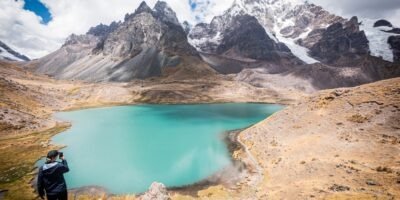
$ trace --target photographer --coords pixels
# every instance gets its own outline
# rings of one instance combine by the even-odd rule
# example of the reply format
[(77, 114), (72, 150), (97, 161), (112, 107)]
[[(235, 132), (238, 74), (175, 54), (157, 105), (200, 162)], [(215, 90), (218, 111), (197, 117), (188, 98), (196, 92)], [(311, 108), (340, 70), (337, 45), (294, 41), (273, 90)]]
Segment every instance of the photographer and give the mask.
[[(38, 176), (37, 185), (39, 195), (43, 200), (45, 193), (48, 200), (66, 200), (68, 197), (67, 188), (65, 180), (63, 174), (69, 171), (67, 163), (63, 156), (63, 153), (56, 150), (53, 150), (48, 152), (45, 164), (39, 168), (39, 172)], [(57, 156), (61, 159), (61, 162), (56, 162)]]

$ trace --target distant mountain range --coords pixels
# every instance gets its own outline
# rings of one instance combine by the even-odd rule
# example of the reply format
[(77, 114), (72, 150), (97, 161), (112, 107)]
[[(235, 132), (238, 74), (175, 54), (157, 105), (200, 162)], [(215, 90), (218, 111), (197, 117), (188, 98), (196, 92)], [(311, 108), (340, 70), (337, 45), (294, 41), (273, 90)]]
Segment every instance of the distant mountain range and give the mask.
[(89, 81), (117, 81), (121, 82), (152, 77), (165, 77), (177, 79), (205, 77), (215, 74), (234, 74), (237, 80), (244, 81), (256, 86), (265, 87), (272, 76), (278, 76), (297, 88), (299, 84), (298, 79), (306, 81), (312, 90), (357, 85), (400, 75), (400, 66), (394, 63), (400, 62), (399, 29), (383, 19), (376, 22), (354, 18), (347, 19), (328, 12), (321, 7), (304, 1), (278, 0), (236, 0), (231, 7), (220, 16), (215, 16), (210, 24), (202, 23), (192, 26), (186, 22), (180, 23), (175, 13), (165, 2), (158, 1), (152, 9), (143, 1), (133, 14), (126, 14), (123, 22), (114, 22), (109, 25), (101, 24), (92, 28), (84, 35), (71, 35), (60, 49), (42, 58), (28, 63), (26, 67), (36, 72), (43, 73), (61, 79), (79, 79)]
[(1, 41), (0, 42), (0, 59), (12, 61), (30, 61), (30, 59), (26, 56), (17, 52), (12, 49), (7, 45)]

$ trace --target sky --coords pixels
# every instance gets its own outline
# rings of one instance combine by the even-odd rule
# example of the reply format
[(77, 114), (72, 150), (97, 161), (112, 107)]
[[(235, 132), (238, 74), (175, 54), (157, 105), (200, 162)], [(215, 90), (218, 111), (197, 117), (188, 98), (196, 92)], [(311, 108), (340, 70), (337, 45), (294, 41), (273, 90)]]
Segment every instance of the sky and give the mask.
[[(84, 34), (91, 27), (101, 23), (108, 24), (114, 21), (123, 20), (126, 13), (132, 13), (143, 0), (37, 0), (0, 0), (0, 40), (6, 43), (13, 49), (26, 55), (31, 58), (38, 58), (48, 54), (60, 48), (66, 38), (72, 33), (79, 34)], [(350, 17), (356, 15), (362, 18), (380, 19), (382, 18), (387, 19), (395, 25), (400, 26), (400, 5), (399, 0), (308, 0), (308, 1), (322, 6), (329, 11), (346, 17)], [(182, 22), (185, 20), (194, 25), (199, 22), (210, 22), (213, 17), (221, 14), (232, 5), (234, 0), (165, 0), (177, 14), (178, 19)], [(157, 0), (146, 0), (149, 6), (153, 7)]]

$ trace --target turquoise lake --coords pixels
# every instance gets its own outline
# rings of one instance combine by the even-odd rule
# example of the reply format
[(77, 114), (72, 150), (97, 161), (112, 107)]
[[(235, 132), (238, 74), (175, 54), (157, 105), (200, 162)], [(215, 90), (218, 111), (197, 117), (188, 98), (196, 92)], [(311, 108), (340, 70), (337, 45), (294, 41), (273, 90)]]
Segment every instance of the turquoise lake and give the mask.
[(223, 139), (223, 133), (230, 130), (245, 128), (262, 120), (284, 107), (279, 105), (267, 104), (231, 104), (177, 105), (142, 105), (99, 108), (57, 113), (55, 118), (72, 123), (72, 127), (68, 130), (53, 137), (53, 143), (68, 146), (62, 150), (69, 163), (70, 171), (65, 176), (69, 188), (94, 185), (105, 187), (110, 192), (115, 194), (138, 193), (146, 191), (153, 181), (163, 182), (167, 187), (182, 186), (195, 183), (204, 179), (231, 164), (230, 156), (226, 145)]

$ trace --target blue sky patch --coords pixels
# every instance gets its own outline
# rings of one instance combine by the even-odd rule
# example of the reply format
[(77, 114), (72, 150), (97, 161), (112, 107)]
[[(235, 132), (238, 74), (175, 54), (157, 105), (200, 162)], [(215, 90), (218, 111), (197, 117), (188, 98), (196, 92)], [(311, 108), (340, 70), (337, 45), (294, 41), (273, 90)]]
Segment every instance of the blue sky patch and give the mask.
[(42, 19), (41, 23), (44, 24), (48, 24), (52, 19), (51, 13), (50, 13), (48, 8), (39, 0), (24, 0), (24, 5), (23, 9), (30, 11), (31, 11), (41, 18)]
[(189, 5), (190, 3), (191, 10), (195, 10), (197, 6), (196, 2), (192, 0), (189, 0)]

